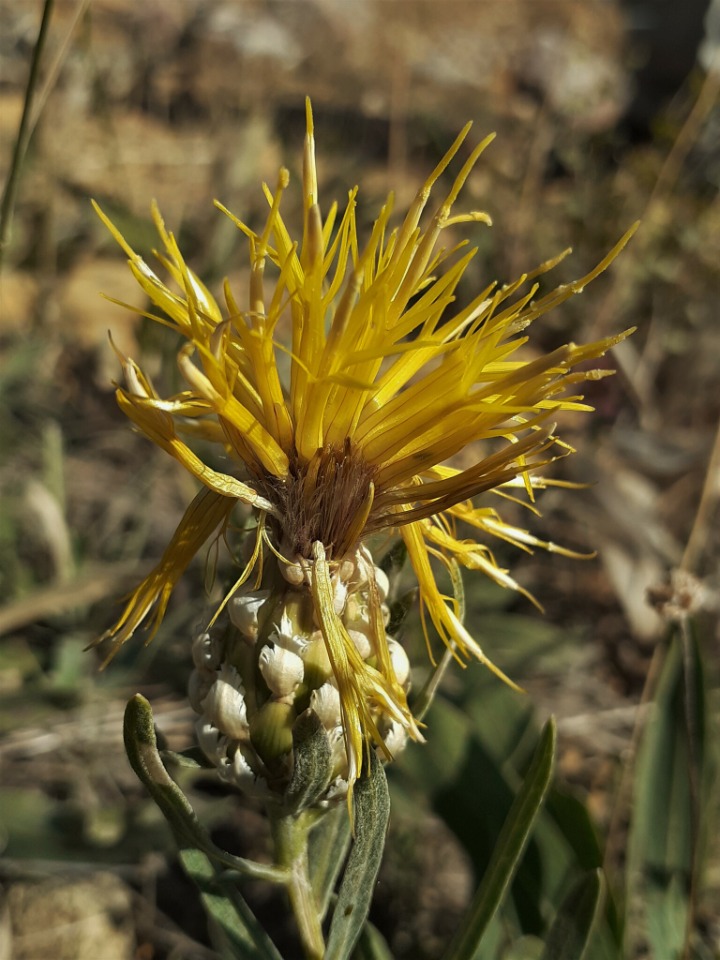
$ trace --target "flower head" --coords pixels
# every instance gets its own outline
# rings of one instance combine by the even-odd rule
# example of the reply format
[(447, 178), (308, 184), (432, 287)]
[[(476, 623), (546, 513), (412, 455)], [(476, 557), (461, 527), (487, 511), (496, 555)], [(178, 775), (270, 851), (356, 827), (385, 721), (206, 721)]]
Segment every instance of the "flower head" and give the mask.
[[(385, 584), (365, 545), (371, 535), (390, 530), (401, 535), (417, 579), (423, 619), (459, 657), (474, 657), (499, 673), (463, 625), (455, 598), (444, 595), (434, 575), (438, 568), (480, 570), (500, 585), (525, 592), (496, 562), (487, 541), (496, 536), (521, 548), (554, 547), (503, 521), (492, 505), (474, 499), (490, 491), (509, 497), (511, 488), (523, 489), (530, 501), (545, 482), (535, 472), (564, 451), (553, 433), (556, 412), (590, 410), (574, 392), (576, 384), (608, 373), (573, 369), (601, 355), (630, 331), (583, 346), (569, 344), (530, 361), (518, 358), (529, 323), (578, 292), (608, 266), (629, 239), (632, 228), (589, 275), (537, 298), (534, 278), (557, 264), (561, 256), (505, 287), (491, 283), (468, 304), (457, 307), (454, 292), (476, 251), (461, 244), (441, 246), (448, 226), (491, 222), (486, 213), (452, 213), (462, 187), (491, 136), (473, 148), (443, 199), (424, 217), (433, 190), (469, 135), (469, 123), (424, 184), (399, 226), (391, 227), (392, 195), (383, 207), (364, 246), (357, 237), (354, 189), (342, 214), (334, 204), (323, 221), (318, 200), (312, 115), (308, 102), (303, 174), (304, 223), (300, 242), (294, 240), (279, 211), (290, 174), (282, 169), (274, 192), (264, 186), (269, 211), (264, 228), (257, 233), (217, 203), (249, 240), (251, 273), (245, 300), (238, 302), (226, 281), (223, 309), (189, 267), (156, 208), (152, 214), (165, 250), (156, 256), (172, 280), (169, 287), (130, 247), (104, 213), (97, 211), (126, 253), (139, 286), (165, 317), (154, 317), (186, 338), (177, 360), (187, 388), (163, 400), (133, 360), (121, 357), (127, 385), (117, 390), (118, 404), (141, 431), (183, 464), (202, 484), (160, 562), (134, 592), (117, 624), (108, 633), (112, 653), (150, 617), (155, 633), (176, 582), (202, 544), (228, 520), (237, 503), (254, 508), (258, 518), (254, 548), (234, 591), (244, 627), (273, 645), (260, 659), (266, 701), (249, 707), (258, 713), (301, 695), (325, 717), (336, 699), (350, 786), (360, 771), (367, 744), (396, 742), (399, 731), (421, 738), (406, 701), (407, 672), (386, 634)], [(237, 726), (242, 683), (234, 667), (219, 666), (204, 715), (230, 711)], [(218, 444), (227, 465), (222, 473), (196, 456), (188, 441), (196, 437)], [(453, 456), (481, 440), (484, 454), (463, 469), (452, 465)], [(246, 770), (249, 753), (237, 735), (235, 750), (222, 761)], [(255, 570), (262, 578), (263, 594), (242, 588)], [(328, 670), (310, 670), (319, 640)], [(281, 342), (278, 330), (289, 317), (291, 342)]]

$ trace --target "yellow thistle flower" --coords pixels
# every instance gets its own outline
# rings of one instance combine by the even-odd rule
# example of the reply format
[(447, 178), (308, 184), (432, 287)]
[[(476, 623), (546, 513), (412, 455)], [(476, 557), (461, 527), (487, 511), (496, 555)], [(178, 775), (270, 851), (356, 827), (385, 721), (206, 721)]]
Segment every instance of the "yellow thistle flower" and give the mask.
[[(372, 711), (378, 705), (413, 738), (421, 737), (391, 663), (373, 562), (364, 562), (374, 655), (372, 664), (359, 654), (338, 611), (337, 588), (357, 566), (364, 540), (381, 531), (396, 531), (403, 539), (418, 582), (421, 611), (457, 657), (474, 657), (502, 676), (461, 622), (457, 602), (438, 587), (433, 566), (480, 570), (500, 585), (525, 592), (496, 562), (485, 540), (495, 536), (524, 549), (540, 547), (574, 555), (504, 522), (493, 508), (473, 504), (475, 496), (492, 490), (512, 498), (512, 488), (525, 489), (528, 498), (547, 483), (533, 474), (556, 457), (552, 418), (559, 411), (591, 410), (571, 391), (578, 382), (603, 376), (610, 371), (572, 372), (575, 365), (602, 355), (631, 331), (583, 346), (567, 345), (529, 362), (516, 358), (529, 323), (578, 292), (606, 268), (630, 239), (634, 226), (590, 274), (536, 299), (537, 284), (527, 283), (557, 264), (560, 256), (507, 286), (489, 285), (464, 307), (455, 307), (455, 289), (477, 250), (439, 246), (446, 227), (491, 220), (485, 213), (451, 213), (462, 187), (492, 136), (471, 151), (445, 198), (421, 224), (432, 190), (469, 135), (469, 123), (423, 185), (400, 226), (391, 229), (392, 195), (382, 208), (364, 249), (357, 237), (354, 189), (340, 218), (334, 204), (323, 222), (318, 201), (312, 114), (308, 100), (303, 173), (304, 222), (301, 243), (294, 240), (279, 211), (290, 174), (282, 169), (275, 192), (264, 186), (269, 211), (263, 231), (255, 232), (217, 203), (249, 240), (251, 273), (244, 307), (224, 283), (225, 311), (190, 269), (155, 207), (152, 214), (165, 251), (156, 255), (174, 283), (171, 289), (150, 268), (97, 207), (100, 216), (128, 256), (130, 268), (144, 292), (166, 317), (154, 317), (187, 339), (177, 359), (188, 389), (163, 400), (133, 360), (121, 357), (127, 385), (117, 390), (118, 404), (140, 431), (178, 460), (202, 485), (158, 565), (132, 594), (118, 623), (101, 639), (112, 639), (110, 657), (149, 617), (156, 632), (176, 582), (202, 544), (228, 519), (238, 502), (259, 512), (255, 550), (234, 591), (271, 552), (288, 580), (309, 597), (339, 694), (350, 790), (363, 765), (363, 752), (373, 740), (382, 746)], [(231, 467), (220, 473), (200, 459), (182, 437), (199, 437), (219, 444)], [(483, 441), (488, 453), (463, 470), (448, 463), (474, 441)], [(291, 318), (291, 344), (276, 341), (277, 322), (286, 314)], [(458, 535), (464, 523), (478, 539)], [(276, 272), (272, 286), (267, 280), (268, 267)]]

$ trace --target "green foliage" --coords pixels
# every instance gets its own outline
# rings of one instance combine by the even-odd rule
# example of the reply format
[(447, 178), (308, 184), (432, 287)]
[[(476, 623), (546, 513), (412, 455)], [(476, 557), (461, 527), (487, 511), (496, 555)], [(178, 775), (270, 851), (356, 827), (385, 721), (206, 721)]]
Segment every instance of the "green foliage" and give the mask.
[(546, 936), (544, 949), (541, 960), (583, 960), (594, 928), (598, 920), (604, 897), (605, 882), (601, 870), (596, 870), (581, 879), (566, 897)]
[(713, 806), (712, 786), (714, 757), (708, 752), (706, 706), (705, 673), (700, 647), (690, 621), (684, 621), (673, 626), (655, 700), (651, 705), (637, 762), (633, 816), (626, 878), (628, 903), (636, 905), (632, 926), (626, 930), (627, 950), (631, 950), (640, 942), (648, 942), (653, 955), (673, 958), (684, 957), (696, 905), (703, 850), (710, 835), (709, 822)]

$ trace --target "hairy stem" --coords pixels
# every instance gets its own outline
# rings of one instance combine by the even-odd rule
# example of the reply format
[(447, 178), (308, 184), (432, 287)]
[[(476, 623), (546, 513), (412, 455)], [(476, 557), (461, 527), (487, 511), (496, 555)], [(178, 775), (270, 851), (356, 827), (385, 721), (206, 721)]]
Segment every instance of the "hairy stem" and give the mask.
[(308, 960), (322, 960), (325, 950), (325, 946), (318, 907), (313, 893), (308, 870), (308, 840), (309, 832), (315, 818), (305, 813), (298, 815), (290, 815), (273, 817), (271, 822), (275, 849), (276, 865), (289, 869), (290, 876), (287, 882), (287, 890), (293, 912), (296, 920), (303, 949)]

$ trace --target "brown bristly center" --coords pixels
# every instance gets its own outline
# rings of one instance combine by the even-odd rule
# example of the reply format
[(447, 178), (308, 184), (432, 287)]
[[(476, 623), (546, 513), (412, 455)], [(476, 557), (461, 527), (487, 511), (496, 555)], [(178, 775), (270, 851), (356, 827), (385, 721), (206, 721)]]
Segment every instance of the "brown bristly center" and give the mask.
[(319, 540), (337, 561), (356, 547), (361, 528), (357, 520), (367, 514), (373, 493), (373, 484), (376, 468), (364, 461), (348, 440), (343, 447), (319, 448), (307, 464), (291, 462), (289, 476), (283, 480), (271, 479), (265, 481), (266, 495), (277, 507), (282, 520), (278, 522), (278, 539), (286, 544), (295, 556), (312, 558), (312, 544)]

